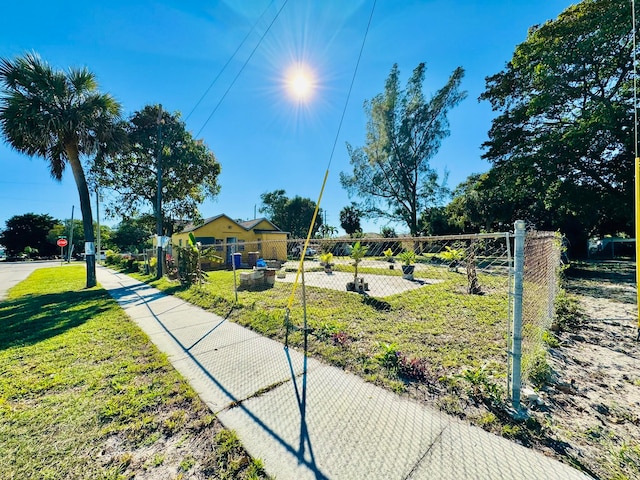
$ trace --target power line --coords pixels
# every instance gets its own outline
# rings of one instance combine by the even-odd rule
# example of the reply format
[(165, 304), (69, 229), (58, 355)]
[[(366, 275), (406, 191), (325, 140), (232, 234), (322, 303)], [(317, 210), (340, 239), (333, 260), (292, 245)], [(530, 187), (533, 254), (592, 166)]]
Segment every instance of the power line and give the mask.
[(286, 5), (289, 0), (285, 0), (283, 4), (280, 8), (254, 48), (251, 53), (242, 66), (234, 78), (231, 83), (218, 102), (202, 126), (198, 131), (195, 136), (197, 138), (219, 107), (251, 59), (275, 22)]
[[(316, 205), (310, 224), (308, 232), (301, 255), (298, 269), (292, 287), (285, 316), (288, 320), (289, 311), (293, 303), (300, 275), (303, 274), (303, 268), (305, 256), (320, 207), (324, 191), (329, 175), (329, 170), (333, 157), (345, 115), (348, 104), (350, 98), (364, 48), (372, 20), (377, 0), (374, 0), (365, 32), (350, 85), (341, 116), (338, 128), (320, 191)], [(306, 329), (306, 307), (303, 306), (305, 321), (305, 331)], [(303, 289), (303, 300), (305, 298)], [(304, 278), (303, 280), (303, 287), (304, 289)]]
[(276, 0), (272, 0), (259, 17), (253, 25), (250, 30), (228, 60), (220, 70), (203, 94), (189, 113), (185, 119), (185, 123), (194, 112), (223, 73), (254, 31), (256, 27), (273, 4)]
[(359, 66), (367, 37), (372, 20), (377, 0), (374, 0), (372, 8), (367, 25), (361, 46), (352, 78), (338, 127), (328, 163), (327, 170), (329, 170), (334, 154), (345, 115)]

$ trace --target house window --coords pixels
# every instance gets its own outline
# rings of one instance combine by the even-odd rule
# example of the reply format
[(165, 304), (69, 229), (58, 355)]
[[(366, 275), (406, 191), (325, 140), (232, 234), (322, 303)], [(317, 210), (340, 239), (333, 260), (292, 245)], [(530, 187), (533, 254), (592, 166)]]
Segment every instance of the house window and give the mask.
[(221, 239), (217, 239), (216, 241), (215, 239), (215, 246), (216, 244), (215, 250), (218, 251), (223, 251), (223, 246), (221, 245), (225, 242)]
[(245, 240), (238, 240), (237, 245), (237, 251), (244, 251), (245, 249), (245, 245), (244, 247)]
[(179, 246), (182, 246), (182, 239), (179, 239)]
[(197, 242), (200, 242), (202, 246), (203, 245), (214, 245), (215, 243), (215, 237), (196, 237)]

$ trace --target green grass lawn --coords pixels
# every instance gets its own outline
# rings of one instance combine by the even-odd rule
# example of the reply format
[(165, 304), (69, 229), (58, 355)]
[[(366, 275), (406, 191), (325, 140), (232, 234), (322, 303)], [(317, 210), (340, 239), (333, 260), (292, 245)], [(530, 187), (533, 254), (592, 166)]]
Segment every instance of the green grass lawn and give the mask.
[(196, 474), (210, 478), (265, 478), (260, 463), (249, 458), (233, 432), (224, 430), (207, 408), (139, 328), (130, 321), (114, 300), (101, 288), (83, 289), (85, 275), (83, 266), (67, 266), (39, 270), (11, 290), (8, 299), (0, 304), (0, 479), (126, 479), (142, 474), (155, 474), (155, 478), (190, 478)]
[[(309, 337), (309, 352), (329, 363), (354, 372), (371, 381), (401, 392), (416, 384), (449, 384), (464, 380), (463, 372), (468, 369), (481, 372), (485, 384), (490, 376), (498, 387), (502, 387), (506, 373), (507, 280), (505, 276), (480, 274), (480, 282), (486, 292), (483, 296), (466, 294), (466, 274), (448, 272), (445, 268), (431, 267), (416, 273), (416, 277), (441, 279), (440, 283), (379, 299), (326, 288), (307, 287), (307, 318), (311, 333)], [(183, 287), (166, 279), (155, 281), (150, 277), (136, 276), (141, 280), (270, 337), (285, 341), (285, 316), (292, 285), (277, 282), (273, 288), (256, 291), (239, 290), (237, 305), (234, 296), (233, 271), (208, 272), (208, 282), (201, 286)], [(304, 325), (299, 287), (289, 315), (289, 322), (297, 327)], [(296, 347), (303, 346), (303, 331), (295, 329), (289, 334), (289, 343)], [(382, 275), (397, 274), (385, 268), (359, 268), (360, 275), (378, 274)], [(353, 267), (339, 266), (345, 270)]]

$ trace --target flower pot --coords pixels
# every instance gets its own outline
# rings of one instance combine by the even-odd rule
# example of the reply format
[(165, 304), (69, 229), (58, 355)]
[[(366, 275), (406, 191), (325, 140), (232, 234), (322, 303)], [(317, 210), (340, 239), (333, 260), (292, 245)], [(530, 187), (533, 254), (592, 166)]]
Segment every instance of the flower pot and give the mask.
[(358, 277), (355, 282), (348, 282), (346, 285), (346, 290), (348, 291), (352, 291), (360, 293), (364, 293), (364, 292), (369, 290), (368, 283), (364, 281), (364, 277)]
[(405, 279), (412, 280), (414, 279), (414, 273), (415, 265), (402, 265), (403, 278)]

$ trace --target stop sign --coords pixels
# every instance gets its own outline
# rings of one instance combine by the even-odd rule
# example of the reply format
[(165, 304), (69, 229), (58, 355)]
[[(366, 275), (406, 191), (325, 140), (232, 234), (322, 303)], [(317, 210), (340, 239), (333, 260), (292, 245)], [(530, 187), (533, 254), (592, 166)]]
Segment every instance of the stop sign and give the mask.
[(68, 241), (66, 239), (62, 238), (60, 239), (58, 239), (57, 242), (56, 242), (59, 247), (64, 247), (68, 245)]

